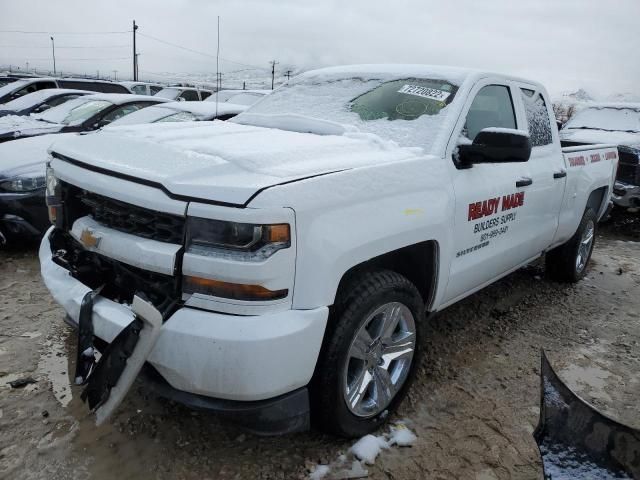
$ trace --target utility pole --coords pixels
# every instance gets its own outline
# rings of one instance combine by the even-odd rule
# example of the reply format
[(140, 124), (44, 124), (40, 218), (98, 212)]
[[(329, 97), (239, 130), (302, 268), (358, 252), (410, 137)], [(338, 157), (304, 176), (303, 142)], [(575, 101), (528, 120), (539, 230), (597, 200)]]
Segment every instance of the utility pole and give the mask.
[(285, 74), (285, 75), (287, 78), (287, 83), (289, 80), (292, 72), (291, 70), (287, 70)]
[(117, 81), (117, 74), (118, 70), (113, 70), (114, 76), (114, 81)]
[(271, 63), (272, 67), (272, 83), (271, 87), (272, 91), (274, 89), (275, 71), (275, 65), (280, 62), (276, 62), (274, 59)]
[(246, 81), (243, 81), (243, 90), (246, 90)]
[(100, 80), (98, 79), (100, 79), (100, 74), (99, 70), (97, 70), (96, 75), (96, 79)]
[(27, 60), (26, 65), (26, 71), (29, 72), (29, 63)]
[(55, 77), (56, 75), (56, 69), (55, 50), (55, 45), (53, 36), (50, 37), (52, 43), (52, 47), (53, 65), (53, 73)]
[(138, 27), (136, 24), (135, 20), (133, 20), (133, 80), (136, 81), (138, 80), (138, 72), (137, 63), (138, 63), (136, 47), (136, 29), (137, 31)]

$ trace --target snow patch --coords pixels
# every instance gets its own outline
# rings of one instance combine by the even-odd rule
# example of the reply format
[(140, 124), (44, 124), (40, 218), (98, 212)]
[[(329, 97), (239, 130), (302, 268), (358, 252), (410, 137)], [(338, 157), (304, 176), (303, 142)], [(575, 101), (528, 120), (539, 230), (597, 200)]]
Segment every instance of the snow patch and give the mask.
[(340, 454), (335, 461), (328, 465), (316, 465), (308, 476), (309, 480), (316, 480), (326, 478), (363, 478), (368, 476), (368, 472), (362, 465), (372, 465), (383, 450), (387, 450), (394, 446), (399, 447), (409, 447), (415, 444), (417, 437), (407, 426), (408, 421), (404, 420), (391, 425), (389, 431), (379, 436), (368, 434), (358, 440), (349, 450), (347, 454)]
[(378, 437), (370, 434), (363, 437), (354, 444), (351, 449), (352, 453), (358, 458), (371, 465), (375, 463), (375, 460), (382, 450), (383, 449), (389, 449), (389, 444), (383, 436)]

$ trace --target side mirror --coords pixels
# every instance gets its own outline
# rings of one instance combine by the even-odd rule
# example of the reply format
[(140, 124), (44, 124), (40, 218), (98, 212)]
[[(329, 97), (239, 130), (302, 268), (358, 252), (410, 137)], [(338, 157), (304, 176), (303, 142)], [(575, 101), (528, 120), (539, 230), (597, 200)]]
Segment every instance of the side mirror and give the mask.
[(485, 128), (477, 134), (472, 144), (458, 146), (457, 161), (459, 168), (469, 168), (475, 163), (525, 162), (529, 160), (531, 153), (531, 144), (529, 136), (526, 132), (514, 129), (498, 128)]

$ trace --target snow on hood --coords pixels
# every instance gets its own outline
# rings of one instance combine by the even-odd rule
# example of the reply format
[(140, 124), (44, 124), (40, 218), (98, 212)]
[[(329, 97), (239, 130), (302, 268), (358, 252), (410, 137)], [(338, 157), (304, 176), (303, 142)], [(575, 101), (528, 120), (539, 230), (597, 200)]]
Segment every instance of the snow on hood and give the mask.
[(265, 187), (302, 178), (353, 168), (405, 160), (417, 155), (423, 150), (412, 148), (402, 148), (391, 142), (382, 140), (374, 135), (348, 131), (343, 135), (319, 135), (214, 121), (155, 124), (108, 130), (57, 142), (52, 151), (76, 160), (109, 170), (159, 183), (175, 194), (243, 205), (257, 191)]
[(8, 177), (17, 172), (27, 169), (31, 171), (41, 168), (44, 175), (48, 155), (48, 150), (53, 143), (62, 138), (77, 135), (76, 133), (63, 133), (65, 134), (44, 135), (15, 140), (15, 141), (0, 143), (0, 177)]
[(575, 142), (589, 144), (606, 144), (632, 146), (640, 146), (640, 133), (598, 130), (596, 129), (568, 129), (564, 128), (559, 134), (562, 141)]
[(0, 118), (0, 135), (9, 134), (7, 133), (15, 132), (15, 136), (50, 133), (57, 132), (65, 126), (61, 124), (55, 124), (42, 121), (29, 116), (24, 116), (8, 115)]

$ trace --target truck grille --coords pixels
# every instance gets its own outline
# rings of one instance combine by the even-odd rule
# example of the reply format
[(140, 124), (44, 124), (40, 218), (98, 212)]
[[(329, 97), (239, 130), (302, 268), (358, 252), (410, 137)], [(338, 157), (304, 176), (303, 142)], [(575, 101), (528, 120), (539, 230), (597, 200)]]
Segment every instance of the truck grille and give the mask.
[(640, 185), (640, 173), (639, 154), (636, 150), (624, 147), (619, 147), (619, 161), (616, 179), (619, 181), (629, 184), (636, 185)]
[(81, 216), (88, 215), (100, 224), (118, 231), (162, 242), (177, 244), (182, 244), (184, 239), (185, 219), (181, 216), (163, 213), (110, 198), (69, 185), (65, 184), (66, 191), (64, 197), (68, 206), (67, 211), (76, 213), (70, 219), (71, 223)]

